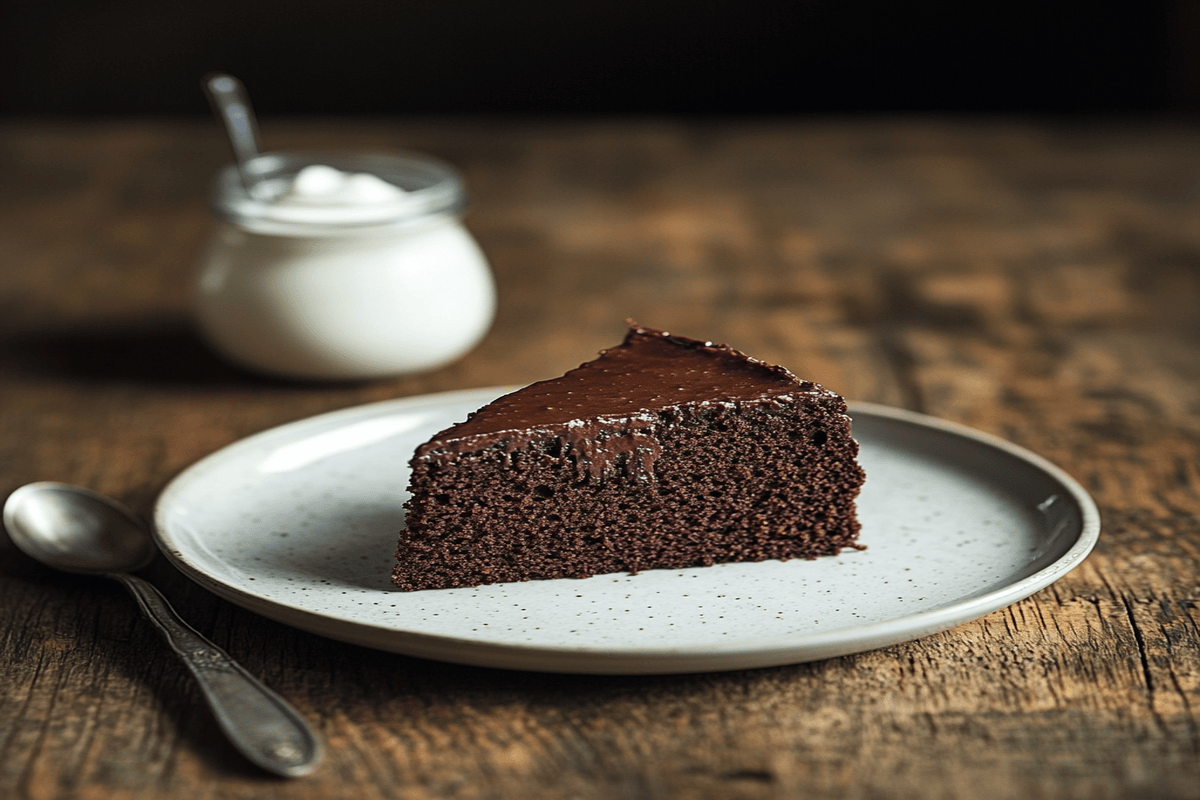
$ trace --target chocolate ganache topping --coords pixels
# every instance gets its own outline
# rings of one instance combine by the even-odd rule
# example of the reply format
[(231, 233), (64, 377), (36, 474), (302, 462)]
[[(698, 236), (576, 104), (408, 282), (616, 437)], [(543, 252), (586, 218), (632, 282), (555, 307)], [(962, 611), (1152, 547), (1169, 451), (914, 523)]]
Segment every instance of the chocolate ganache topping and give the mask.
[(632, 474), (649, 479), (659, 451), (653, 427), (660, 423), (660, 412), (679, 405), (708, 405), (725, 408), (742, 400), (790, 402), (798, 395), (828, 396), (833, 394), (815, 383), (798, 380), (789, 370), (756, 360), (728, 346), (690, 339), (630, 323), (630, 329), (621, 345), (600, 352), (600, 357), (554, 379), (538, 382), (500, 398), (439, 434), (416, 451), (415, 459), (436, 463), (457, 455), (499, 447), (509, 453), (548, 439), (557, 439), (565, 455), (573, 458), (579, 474), (598, 481), (610, 474), (620, 455)]

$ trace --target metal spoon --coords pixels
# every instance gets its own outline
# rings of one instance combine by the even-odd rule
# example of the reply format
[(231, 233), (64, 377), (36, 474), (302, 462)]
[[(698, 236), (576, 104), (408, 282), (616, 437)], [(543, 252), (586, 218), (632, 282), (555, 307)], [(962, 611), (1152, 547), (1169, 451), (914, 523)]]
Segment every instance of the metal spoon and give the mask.
[(246, 90), (236, 77), (222, 73), (209, 73), (203, 80), (203, 87), (215, 113), (224, 125), (234, 154), (244, 187), (252, 197), (256, 196), (257, 183), (247, 168), (248, 162), (260, 153), (257, 124)]
[(181, 620), (162, 595), (146, 581), (128, 573), (149, 565), (158, 551), (146, 528), (132, 512), (110, 499), (83, 488), (56, 482), (42, 482), (25, 485), (10, 495), (3, 508), (3, 521), (14, 544), (29, 556), (53, 568), (73, 573), (101, 575), (120, 581), (132, 593), (147, 616), (195, 676), (219, 724), (236, 748), (257, 766), (284, 777), (298, 777), (311, 771), (322, 757), (321, 740), (292, 706), (246, 671), (226, 653)]

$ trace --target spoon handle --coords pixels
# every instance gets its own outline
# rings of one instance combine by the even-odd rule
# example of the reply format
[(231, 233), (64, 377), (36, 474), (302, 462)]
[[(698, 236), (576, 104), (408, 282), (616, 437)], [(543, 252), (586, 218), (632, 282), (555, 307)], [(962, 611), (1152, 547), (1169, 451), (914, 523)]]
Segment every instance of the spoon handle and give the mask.
[(225, 126), (237, 163), (243, 168), (247, 161), (259, 154), (258, 132), (256, 120), (243, 84), (235, 77), (221, 73), (212, 73), (204, 77), (203, 86), (216, 114)]
[(316, 734), (292, 706), (253, 676), (227, 654), (182, 620), (158, 590), (143, 579), (122, 572), (109, 575), (123, 583), (136, 599), (146, 616), (160, 631), (198, 681), (204, 695), (220, 726), (237, 749), (252, 762), (273, 773), (286, 777), (296, 777), (309, 773), (322, 757), (322, 746)]

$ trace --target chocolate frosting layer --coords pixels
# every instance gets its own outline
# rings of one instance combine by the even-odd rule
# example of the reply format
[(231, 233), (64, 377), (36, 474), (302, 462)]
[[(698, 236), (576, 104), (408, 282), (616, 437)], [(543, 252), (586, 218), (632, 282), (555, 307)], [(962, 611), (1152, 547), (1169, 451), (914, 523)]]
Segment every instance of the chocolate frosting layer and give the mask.
[(537, 439), (558, 438), (582, 474), (598, 480), (609, 474), (620, 455), (631, 474), (649, 478), (658, 453), (653, 430), (661, 410), (685, 404), (712, 403), (726, 406), (743, 400), (784, 399), (798, 395), (836, 396), (813, 382), (801, 381), (785, 368), (760, 362), (728, 346), (691, 339), (632, 324), (622, 344), (601, 352), (599, 357), (555, 379), (538, 382), (500, 398), (435, 437), (416, 451), (416, 459), (437, 459), (438, 454), (460, 454), (502, 444), (509, 453)]

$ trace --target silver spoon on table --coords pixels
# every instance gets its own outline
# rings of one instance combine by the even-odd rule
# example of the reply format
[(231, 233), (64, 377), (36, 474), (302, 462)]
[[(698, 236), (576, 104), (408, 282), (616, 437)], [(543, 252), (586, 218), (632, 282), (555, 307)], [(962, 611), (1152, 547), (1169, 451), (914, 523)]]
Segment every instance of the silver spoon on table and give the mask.
[(9, 495), (2, 517), (13, 543), (29, 556), (53, 568), (73, 573), (105, 576), (121, 582), (134, 595), (142, 609), (198, 680), (205, 698), (223, 731), (239, 751), (259, 767), (284, 777), (297, 777), (309, 773), (321, 759), (323, 749), (319, 738), (294, 708), (263, 684), (223, 651), (181, 620), (162, 595), (146, 581), (129, 573), (146, 567), (158, 552), (147, 529), (133, 513), (110, 499), (82, 488), (53, 481), (25, 485)]

